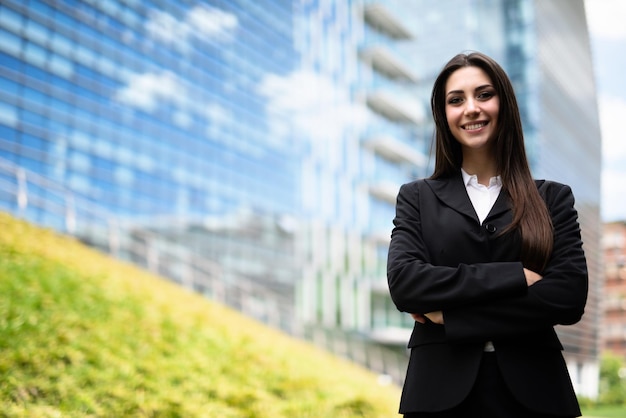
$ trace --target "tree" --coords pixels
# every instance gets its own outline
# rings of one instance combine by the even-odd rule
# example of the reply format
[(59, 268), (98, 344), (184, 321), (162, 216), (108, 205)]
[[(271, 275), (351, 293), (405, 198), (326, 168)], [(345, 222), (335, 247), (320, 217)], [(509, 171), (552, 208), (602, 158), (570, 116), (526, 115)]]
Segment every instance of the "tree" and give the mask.
[(600, 372), (600, 384), (599, 403), (611, 405), (622, 405), (626, 403), (626, 368), (622, 357), (609, 352), (602, 354)]

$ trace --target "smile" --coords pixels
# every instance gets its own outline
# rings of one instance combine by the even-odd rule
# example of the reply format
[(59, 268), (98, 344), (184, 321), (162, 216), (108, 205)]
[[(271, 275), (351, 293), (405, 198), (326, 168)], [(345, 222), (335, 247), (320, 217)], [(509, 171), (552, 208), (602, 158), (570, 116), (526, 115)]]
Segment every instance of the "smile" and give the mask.
[(467, 130), (474, 130), (479, 129), (487, 125), (487, 122), (481, 122), (477, 123), (469, 124), (462, 126), (462, 129)]

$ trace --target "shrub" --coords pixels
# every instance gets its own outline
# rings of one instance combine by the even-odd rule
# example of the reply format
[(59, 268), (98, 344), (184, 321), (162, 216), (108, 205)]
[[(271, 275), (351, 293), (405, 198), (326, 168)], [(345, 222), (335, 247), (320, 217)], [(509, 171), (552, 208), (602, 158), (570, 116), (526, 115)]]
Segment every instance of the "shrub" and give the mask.
[(5, 417), (215, 417), (226, 418), (335, 417), (387, 417), (396, 415), (399, 387), (380, 386), (372, 373), (270, 328), (128, 264), (113, 260), (70, 239), (30, 225), (0, 213), (0, 392), (0, 409)]

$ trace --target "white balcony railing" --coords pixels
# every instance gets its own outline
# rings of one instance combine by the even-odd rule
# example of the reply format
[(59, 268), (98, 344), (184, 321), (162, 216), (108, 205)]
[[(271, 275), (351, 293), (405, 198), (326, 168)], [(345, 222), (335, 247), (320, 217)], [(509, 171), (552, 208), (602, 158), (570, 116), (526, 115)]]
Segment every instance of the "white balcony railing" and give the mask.
[(367, 93), (366, 100), (367, 105), (375, 112), (394, 122), (405, 123), (409, 123), (419, 125), (425, 120), (425, 113), (423, 108), (419, 102), (389, 91), (380, 89)]
[(417, 82), (417, 76), (385, 47), (380, 45), (365, 47), (359, 54), (360, 58), (365, 62), (371, 65), (373, 69), (388, 76), (389, 78), (406, 82)]
[(369, 189), (370, 194), (376, 198), (387, 202), (393, 204), (395, 204), (399, 187), (399, 186), (390, 182), (378, 182), (380, 183), (370, 184)]
[(362, 143), (364, 147), (377, 153), (386, 159), (398, 163), (407, 163), (417, 167), (426, 167), (427, 163), (427, 157), (409, 145), (398, 140), (390, 135), (381, 134), (367, 139)]
[(408, 29), (393, 13), (387, 6), (377, 2), (373, 2), (365, 5), (363, 13), (365, 22), (366, 22), (371, 26), (387, 34), (392, 38), (408, 40), (413, 38), (413, 34)]

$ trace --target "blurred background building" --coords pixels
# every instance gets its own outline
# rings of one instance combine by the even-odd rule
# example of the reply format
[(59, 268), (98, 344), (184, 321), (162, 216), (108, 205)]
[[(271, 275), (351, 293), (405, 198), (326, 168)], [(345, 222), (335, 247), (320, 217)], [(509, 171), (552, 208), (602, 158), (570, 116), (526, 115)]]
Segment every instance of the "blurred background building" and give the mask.
[(603, 303), (604, 320), (602, 330), (602, 348), (626, 359), (626, 221), (608, 223), (604, 225), (603, 244), (605, 268), (605, 281)]
[(386, 258), (397, 190), (401, 184), (430, 174), (432, 126), (428, 100), (434, 78), (447, 59), (464, 50), (480, 50), (500, 61), (515, 82), (534, 176), (571, 184), (576, 196), (592, 283), (585, 318), (575, 326), (558, 329), (577, 392), (594, 398), (598, 384), (601, 265), (600, 234), (600, 133), (588, 33), (583, 0), (378, 0), (211, 0), (207, 1), (141, 0), (4, 0), (0, 6), (0, 209), (75, 236), (91, 245), (138, 264), (295, 335), (309, 339), (397, 381), (402, 380), (407, 358), (405, 348), (413, 320), (393, 307), (386, 286)]

